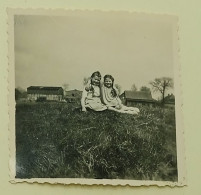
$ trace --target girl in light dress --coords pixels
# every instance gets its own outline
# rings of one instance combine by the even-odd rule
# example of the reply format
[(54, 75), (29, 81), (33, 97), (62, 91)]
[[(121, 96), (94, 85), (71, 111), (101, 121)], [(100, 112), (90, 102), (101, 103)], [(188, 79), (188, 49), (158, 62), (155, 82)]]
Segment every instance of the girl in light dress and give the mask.
[(112, 110), (117, 112), (131, 114), (137, 114), (139, 113), (139, 109), (134, 107), (128, 107), (123, 105), (118, 95), (118, 90), (114, 88), (113, 83), (114, 85), (114, 78), (110, 75), (105, 75), (104, 78), (104, 82), (102, 86), (101, 87), (101, 94), (102, 102), (107, 106), (108, 110)]
[(99, 71), (97, 71), (92, 74), (90, 79), (86, 86), (84, 88), (82, 95), (81, 103), (82, 109), (82, 111), (86, 112), (87, 110), (85, 109), (89, 108), (95, 111), (102, 111), (107, 109), (107, 106), (103, 104), (101, 100), (100, 87), (101, 75)]

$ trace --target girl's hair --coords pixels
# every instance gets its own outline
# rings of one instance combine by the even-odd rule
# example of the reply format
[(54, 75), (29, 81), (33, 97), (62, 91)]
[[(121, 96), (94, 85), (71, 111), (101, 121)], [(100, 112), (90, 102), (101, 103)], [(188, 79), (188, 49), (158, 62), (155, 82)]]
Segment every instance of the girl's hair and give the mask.
[(114, 88), (113, 86), (114, 82), (114, 77), (111, 75), (105, 75), (104, 78), (104, 83), (107, 78), (108, 78), (112, 80), (112, 88), (111, 93), (113, 97), (116, 97), (117, 96), (117, 92)]
[(101, 80), (101, 75), (99, 71), (95, 71), (97, 72), (92, 73), (91, 78), (95, 77), (96, 76), (100, 78)]
[[(98, 71), (97, 71), (93, 73), (92, 72), (91, 79), (96, 76), (100, 78), (101, 80), (101, 73)], [(87, 91), (91, 91), (94, 92), (94, 89), (92, 85), (91, 80), (89, 86), (85, 87), (86, 92)]]

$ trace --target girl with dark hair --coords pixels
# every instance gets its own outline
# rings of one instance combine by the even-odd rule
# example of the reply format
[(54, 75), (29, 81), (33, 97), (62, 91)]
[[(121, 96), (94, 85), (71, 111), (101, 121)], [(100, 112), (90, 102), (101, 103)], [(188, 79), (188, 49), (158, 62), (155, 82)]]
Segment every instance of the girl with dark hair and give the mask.
[(128, 107), (123, 105), (118, 95), (118, 90), (113, 86), (114, 84), (114, 78), (110, 75), (105, 75), (104, 78), (104, 83), (102, 87), (101, 88), (101, 94), (102, 102), (106, 105), (109, 110), (111, 110), (122, 113), (134, 114), (138, 114), (139, 113), (139, 109), (134, 107)]
[(86, 86), (84, 88), (82, 95), (81, 103), (82, 109), (82, 111), (86, 112), (86, 108), (89, 108), (95, 111), (102, 111), (107, 109), (107, 107), (101, 102), (100, 93), (100, 87), (101, 75), (99, 71), (97, 71), (92, 74), (90, 79)]

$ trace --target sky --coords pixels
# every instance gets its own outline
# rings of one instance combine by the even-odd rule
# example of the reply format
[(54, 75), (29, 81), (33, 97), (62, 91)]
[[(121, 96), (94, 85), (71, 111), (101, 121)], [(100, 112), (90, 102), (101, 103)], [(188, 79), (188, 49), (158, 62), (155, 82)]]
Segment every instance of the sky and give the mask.
[(161, 16), (163, 15), (139, 14), (124, 12), (79, 11), (67, 11), (64, 15), (60, 16), (54, 15), (16, 15), (14, 19), (14, 25), (15, 79), (16, 86), (25, 89), (30, 86), (61, 86), (66, 83), (69, 84), (69, 90), (74, 89), (82, 90), (83, 86), (83, 77), (89, 77), (95, 71), (100, 71), (102, 75), (111, 74), (115, 79), (115, 83), (119, 84), (123, 90), (130, 90), (133, 83), (138, 89), (142, 86), (149, 86), (149, 82), (160, 77), (169, 77), (173, 78), (173, 59), (174, 61), (173, 47), (172, 18)]

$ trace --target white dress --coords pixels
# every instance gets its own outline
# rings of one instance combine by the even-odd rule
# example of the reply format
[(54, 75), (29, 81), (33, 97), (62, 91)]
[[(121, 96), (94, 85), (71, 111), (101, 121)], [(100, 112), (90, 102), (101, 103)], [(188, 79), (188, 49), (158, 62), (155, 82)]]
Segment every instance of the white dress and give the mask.
[[(118, 96), (118, 94), (115, 98), (112, 94), (112, 88), (108, 88), (103, 85), (101, 88), (101, 91), (102, 99), (105, 105), (107, 105), (109, 107), (115, 107), (119, 105), (120, 103), (121, 105), (121, 101)], [(117, 91), (116, 89), (115, 91)]]
[(101, 100), (100, 91), (100, 87), (98, 86), (92, 85), (93, 88), (94, 89), (87, 92), (87, 96), (85, 100), (85, 106), (95, 111), (102, 111), (107, 109), (106, 105), (103, 104)]

